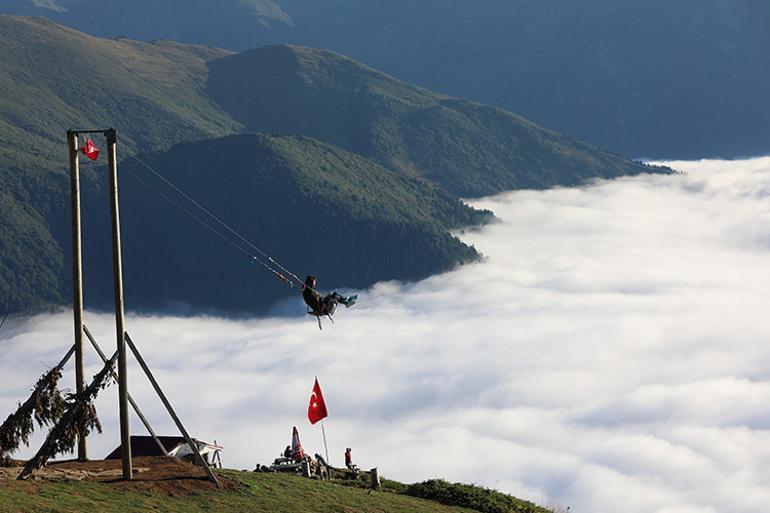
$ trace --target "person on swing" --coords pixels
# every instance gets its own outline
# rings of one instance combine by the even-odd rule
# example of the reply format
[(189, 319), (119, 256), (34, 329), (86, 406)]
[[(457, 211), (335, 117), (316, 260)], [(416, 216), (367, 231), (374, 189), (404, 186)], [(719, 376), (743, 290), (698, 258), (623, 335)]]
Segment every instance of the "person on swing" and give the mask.
[(333, 315), (338, 304), (342, 304), (349, 308), (355, 303), (357, 296), (346, 297), (339, 294), (335, 291), (330, 293), (323, 297), (316, 290), (316, 285), (317, 281), (315, 276), (310, 275), (306, 277), (303, 289), (303, 299), (314, 315), (320, 316), (329, 315)]

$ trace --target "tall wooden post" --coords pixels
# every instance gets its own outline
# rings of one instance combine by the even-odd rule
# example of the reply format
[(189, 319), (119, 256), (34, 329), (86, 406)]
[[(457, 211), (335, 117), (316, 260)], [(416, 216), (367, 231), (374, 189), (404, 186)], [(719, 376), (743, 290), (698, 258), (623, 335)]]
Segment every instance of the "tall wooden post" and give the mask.
[(132, 462), (130, 438), (128, 403), (127, 360), (125, 337), (123, 288), (119, 212), (116, 143), (116, 132), (114, 128), (110, 128), (105, 132), (108, 148), (109, 182), (111, 210), (113, 254), (114, 296), (116, 320), (116, 332), (118, 356), (118, 389), (123, 478), (127, 480), (132, 479)]
[[(72, 244), (73, 311), (74, 319), (75, 365), (75, 379), (77, 394), (85, 389), (84, 378), (83, 329), (83, 291), (82, 268), (81, 232), (80, 189), (78, 147), (78, 139), (77, 132), (71, 130), (67, 132), (69, 150), (71, 189)], [(85, 436), (78, 436), (78, 460), (87, 461), (87, 442)]]

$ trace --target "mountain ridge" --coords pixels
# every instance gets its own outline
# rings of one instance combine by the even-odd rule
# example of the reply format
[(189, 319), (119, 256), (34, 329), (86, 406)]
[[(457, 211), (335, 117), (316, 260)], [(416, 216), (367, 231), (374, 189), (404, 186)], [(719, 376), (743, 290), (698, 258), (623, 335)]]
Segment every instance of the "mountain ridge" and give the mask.
[[(276, 47), (238, 54), (219, 49), (162, 41), (147, 43), (122, 39), (108, 40), (86, 35), (43, 19), (0, 15), (0, 89), (8, 93), (0, 96), (0, 188), (6, 214), (0, 222), (3, 234), (0, 250), (0, 309), (25, 312), (70, 301), (69, 187), (64, 130), (75, 127), (115, 127), (118, 132), (119, 170), (136, 154), (162, 154), (184, 143), (214, 152), (199, 157), (215, 168), (227, 160), (213, 150), (226, 137), (249, 132), (296, 133), (293, 152), (298, 155), (315, 146), (318, 157), (375, 174), (346, 180), (383, 185), (380, 175), (411, 191), (404, 197), (425, 194), (433, 206), (426, 210), (414, 200), (408, 206), (410, 223), (399, 222), (399, 198), (382, 194), (391, 203), (381, 219), (350, 208), (330, 188), (319, 195), (342, 221), (318, 243), (328, 252), (343, 254), (346, 265), (323, 266), (330, 260), (292, 246), (290, 232), (275, 232), (271, 246), (291, 248), (286, 254), (306, 256), (294, 266), (328, 276), (326, 284), (363, 287), (382, 279), (415, 279), (477, 258), (477, 253), (451, 237), (447, 231), (458, 225), (479, 223), (484, 219), (459, 205), (457, 195), (476, 196), (524, 186), (544, 187), (579, 183), (595, 178), (657, 171), (543, 129), (513, 114), (412, 86), (333, 52), (300, 47)], [(164, 300), (201, 306), (208, 297), (211, 309), (266, 311), (265, 297), (279, 301), (286, 293), (265, 287), (261, 295), (244, 289), (229, 300), (227, 287), (210, 280), (200, 291), (177, 274), (178, 295), (173, 294), (173, 282), (164, 283)], [(93, 307), (110, 302), (108, 272), (99, 273), (110, 245), (85, 243), (84, 250), (90, 252), (97, 283)], [(83, 196), (94, 197), (103, 186), (104, 168), (81, 159)], [(293, 227), (303, 225), (305, 213), (288, 203), (276, 213)], [(306, 158), (293, 163), (309, 176), (321, 176), (312, 159)], [(169, 248), (167, 258), (158, 260), (159, 274), (175, 270), (175, 257)], [(232, 203), (248, 212), (247, 191), (234, 188)], [(158, 306), (140, 287), (134, 308)], [(155, 232), (141, 243), (148, 248), (165, 240), (163, 233)], [(187, 233), (180, 218), (171, 218), (169, 228)], [(398, 256), (377, 244), (404, 244)], [(84, 219), (103, 215), (107, 208), (84, 212)], [(236, 274), (227, 280), (239, 288), (244, 276)], [(341, 226), (347, 226), (358, 239), (345, 236)], [(138, 250), (134, 259), (150, 266)], [(268, 66), (253, 57), (273, 59)], [(213, 264), (209, 247), (203, 258)], [(371, 240), (374, 229), (381, 237)]]
[[(213, 98), (248, 129), (265, 132), (294, 132), (306, 134), (357, 153), (408, 175), (417, 175), (432, 181), (463, 197), (481, 196), (516, 188), (542, 188), (558, 185), (576, 185), (590, 179), (651, 172), (647, 167), (538, 126), (512, 113), (466, 100), (437, 94), (399, 80), (333, 52), (296, 46), (280, 45), (250, 50), (211, 61), (208, 87)], [(261, 74), (262, 69), (272, 69), (269, 75)]]
[[(247, 13), (233, 2), (225, 2), (224, 11), (238, 12), (237, 23), (212, 19), (205, 33), (191, 31), (201, 23), (194, 9), (188, 14), (180, 8), (173, 23), (152, 23), (142, 13), (146, 0), (120, 1), (120, 21), (152, 28), (142, 33), (126, 31), (121, 24), (103, 22), (115, 18), (113, 2), (90, 0), (93, 18), (72, 10), (38, 9), (33, 12), (101, 36), (127, 36), (145, 40), (174, 39), (240, 50), (271, 44), (290, 44), (329, 48), (402, 79), (440, 92), (498, 106), (522, 115), (536, 123), (627, 156), (666, 159), (749, 156), (770, 153), (770, 102), (762, 92), (770, 88), (770, 58), (764, 49), (770, 46), (770, 5), (766, 2), (725, 2), (721, 0), (701, 0), (636, 2), (631, 0), (479, 0), (425, 0), (420, 2), (361, 0), (273, 0), (260, 0), (262, 17)], [(0, 11), (30, 15), (30, 1), (0, 1)], [(57, 0), (59, 5), (76, 4), (81, 0)]]
[[(125, 178), (121, 181), (125, 287), (127, 302), (158, 310), (173, 304), (185, 304), (197, 311), (215, 306), (231, 312), (245, 312), (252, 308), (267, 309), (279, 299), (290, 297), (292, 289), (255, 266), (250, 257), (264, 251), (300, 275), (317, 274), (321, 287), (362, 287), (382, 279), (416, 279), (478, 259), (478, 253), (449, 234), (450, 229), (485, 223), (490, 213), (475, 210), (422, 180), (407, 178), (344, 150), (302, 135), (239, 134), (211, 140), (183, 143), (163, 152), (141, 156), (142, 162), (163, 172), (163, 176), (209, 209), (256, 247), (251, 247), (168, 188), (134, 158), (122, 163)], [(102, 249), (109, 246), (108, 218), (103, 215), (101, 223), (88, 223), (83, 232)], [(99, 251), (88, 251), (84, 260), (108, 285), (112, 263)], [(83, 209), (107, 211), (105, 177), (87, 199)], [(91, 298), (107, 306), (111, 300), (111, 286), (92, 287)], [(218, 237), (178, 210), (186, 208), (224, 235)], [(178, 207), (157, 196), (157, 190), (167, 195)]]

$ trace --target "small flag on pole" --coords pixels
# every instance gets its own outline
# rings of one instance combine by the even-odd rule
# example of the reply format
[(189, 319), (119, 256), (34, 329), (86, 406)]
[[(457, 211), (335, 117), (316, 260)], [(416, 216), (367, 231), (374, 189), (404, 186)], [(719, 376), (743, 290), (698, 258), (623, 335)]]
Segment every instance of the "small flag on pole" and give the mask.
[(315, 424), (319, 421), (328, 416), (328, 413), (320, 386), (316, 377), (311, 394), (308, 410), (308, 418), (311, 424)]
[(86, 138), (84, 146), (80, 148), (81, 152), (88, 158), (93, 161), (97, 160), (99, 153), (98, 149), (90, 138)]
[(300, 460), (304, 458), (305, 454), (300, 441), (298, 431), (294, 425), (292, 435), (292, 444), (291, 448), (292, 454), (291, 456), (293, 460)]

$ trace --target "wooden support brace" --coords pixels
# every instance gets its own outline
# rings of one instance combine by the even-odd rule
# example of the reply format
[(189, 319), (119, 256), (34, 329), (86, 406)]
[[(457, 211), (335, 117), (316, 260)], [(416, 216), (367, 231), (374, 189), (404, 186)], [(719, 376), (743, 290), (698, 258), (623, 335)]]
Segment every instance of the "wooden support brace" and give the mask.
[(206, 472), (210, 481), (214, 483), (219, 487), (220, 483), (208, 464), (201, 455), (197, 445), (189, 435), (181, 421), (176, 414), (152, 373), (127, 332), (125, 334), (125, 340), (131, 351), (144, 371), (156, 392), (174, 421), (177, 427), (187, 443), (195, 455), (196, 459)]
[[(151, 426), (149, 422), (143, 414), (138, 405), (128, 392), (127, 397), (129, 403), (161, 451), (163, 455), (168, 456), (166, 449), (163, 445)], [(84, 332), (94, 348), (104, 363), (106, 364), (107, 360), (106, 356), (103, 352), (93, 336), (85, 325), (83, 325)], [(114, 370), (110, 370), (111, 375), (117, 382), (118, 378)]]

